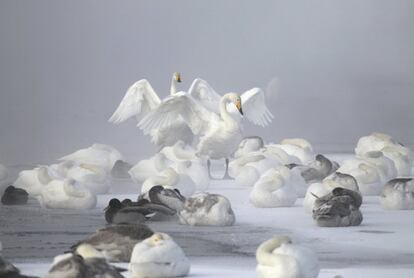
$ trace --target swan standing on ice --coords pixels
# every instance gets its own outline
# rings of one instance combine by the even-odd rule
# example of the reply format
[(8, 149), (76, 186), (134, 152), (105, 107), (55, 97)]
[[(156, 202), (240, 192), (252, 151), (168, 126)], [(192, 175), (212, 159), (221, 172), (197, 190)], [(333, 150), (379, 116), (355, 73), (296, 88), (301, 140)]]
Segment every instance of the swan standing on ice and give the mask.
[(86, 239), (78, 243), (71, 247), (72, 251), (76, 251), (77, 247), (85, 243), (90, 245), (103, 254), (103, 255), (108, 261), (115, 262), (129, 262), (131, 257), (132, 250), (137, 243), (153, 235), (152, 230), (144, 224), (136, 224), (134, 225), (119, 225), (111, 226), (98, 230)]
[(331, 193), (316, 199), (313, 211), (313, 218), (316, 222), (318, 226), (325, 227), (338, 227), (355, 226), (360, 225), (363, 219), (362, 213), (359, 209), (362, 203), (362, 197), (359, 192), (338, 187), (333, 189)]
[(190, 270), (190, 262), (179, 245), (177, 245), (170, 236), (164, 233), (155, 233), (150, 237), (135, 245), (131, 256), (131, 260), (129, 264), (129, 272), (132, 278), (142, 278), (146, 277), (150, 278), (173, 277), (182, 277), (187, 275)]
[[(148, 81), (144, 79), (142, 79), (133, 84), (127, 91), (124, 97), (118, 107), (109, 120), (110, 123), (119, 124), (135, 116), (135, 117), (138, 122), (142, 119), (149, 113), (154, 110), (163, 103), (152, 87)], [(177, 118), (175, 122), (169, 126), (167, 126), (149, 131), (152, 138), (151, 141), (161, 149), (166, 146), (172, 145), (181, 140), (186, 144), (191, 145), (193, 140), (193, 134), (186, 124), (181, 120)], [(174, 97), (177, 93), (177, 87), (181, 80), (180, 74), (176, 72), (173, 75), (171, 80), (170, 97)]]
[[(156, 109), (152, 111), (143, 119), (139, 122), (138, 126), (143, 130), (145, 134), (150, 134), (151, 130), (167, 127), (173, 125), (180, 117), (189, 126), (193, 134), (201, 137), (197, 146), (197, 156), (205, 157), (213, 159), (226, 158), (226, 172), (225, 177), (228, 178), (228, 159), (237, 148), (242, 139), (240, 121), (241, 117), (245, 112), (245, 117), (254, 123), (263, 126), (268, 124), (273, 117), (266, 107), (264, 100), (264, 93), (261, 89), (257, 88), (252, 89), (244, 93), (241, 97), (237, 94), (233, 93), (229, 93), (221, 96), (212, 90), (208, 83), (200, 79), (196, 79), (193, 83), (188, 93), (180, 92), (175, 95), (165, 99)], [(242, 109), (243, 102), (244, 112)]]
[(320, 270), (319, 261), (316, 254), (311, 250), (305, 247), (293, 244), (290, 238), (286, 236), (275, 236), (275, 237), (264, 242), (259, 246), (256, 252), (256, 257), (258, 265), (256, 269), (257, 277), (262, 278), (317, 278)]
[(413, 178), (398, 178), (388, 181), (384, 187), (384, 188), (380, 197), (380, 201), (383, 208), (391, 210), (410, 210), (414, 209), (414, 185)]
[(79, 185), (75, 180), (71, 179), (54, 179), (42, 188), (39, 196), (38, 197), (40, 204), (43, 208), (49, 208), (72, 209), (90, 209), (95, 208), (97, 200), (96, 196), (88, 190)]
[(292, 183), (291, 174), (288, 168), (284, 166), (279, 166), (279, 167), (271, 169), (264, 173), (255, 184), (250, 194), (249, 198), (251, 203), (256, 207), (280, 207), (293, 206), (297, 198), (296, 190)]

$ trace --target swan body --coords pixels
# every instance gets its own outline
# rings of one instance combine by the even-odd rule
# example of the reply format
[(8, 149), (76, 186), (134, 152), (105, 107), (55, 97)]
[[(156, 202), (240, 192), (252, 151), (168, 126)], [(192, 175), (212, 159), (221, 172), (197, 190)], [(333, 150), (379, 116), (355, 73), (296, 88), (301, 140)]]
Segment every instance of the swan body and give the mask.
[(414, 183), (412, 178), (398, 178), (391, 180), (385, 184), (384, 188), (380, 197), (380, 202), (383, 208), (391, 210), (410, 210), (414, 209)]
[(293, 244), (289, 237), (285, 236), (277, 236), (264, 242), (259, 246), (256, 252), (257, 266), (256, 271), (257, 277), (264, 278), (314, 278), (318, 277), (320, 268), (319, 265), (319, 261), (316, 254), (311, 250), (305, 247)]
[(228, 199), (221, 195), (203, 192), (201, 193), (197, 193), (186, 199), (182, 210), (180, 210), (178, 214), (180, 223), (193, 226), (232, 226), (235, 222), (235, 216)]
[(359, 209), (362, 203), (362, 197), (359, 192), (343, 188), (337, 187), (328, 194), (316, 199), (313, 211), (313, 218), (316, 222), (318, 226), (325, 227), (338, 227), (355, 226), (360, 225), (363, 219), (362, 213)]
[[(116, 110), (108, 121), (114, 124), (119, 124), (133, 117), (139, 122), (152, 111), (156, 110), (165, 100), (161, 100), (148, 81), (143, 79), (134, 83), (127, 91), (124, 97)], [(151, 136), (151, 142), (153, 143), (161, 149), (166, 146), (174, 145), (177, 141), (181, 140), (186, 144), (191, 144), (193, 140), (193, 134), (187, 125), (181, 120), (181, 119), (177, 118), (171, 125), (160, 128), (153, 129), (148, 132)], [(181, 77), (179, 73), (174, 73), (171, 79), (170, 94), (169, 98), (173, 98), (177, 93), (177, 86), (181, 81)]]
[(234, 156), (236, 158), (243, 156), (251, 152), (254, 152), (259, 150), (264, 147), (264, 142), (262, 138), (258, 136), (251, 136), (249, 137), (245, 137), (240, 143), (237, 150), (235, 151)]
[(296, 191), (293, 185), (292, 186), (291, 174), (288, 168), (284, 166), (279, 166), (281, 167), (270, 169), (265, 172), (255, 184), (250, 194), (249, 198), (251, 203), (256, 207), (274, 207), (293, 206), (297, 198)]
[(54, 179), (42, 188), (40, 195), (38, 198), (40, 205), (44, 208), (77, 209), (91, 209), (95, 207), (97, 200), (96, 196), (88, 190), (77, 184), (75, 180), (69, 179), (62, 180)]
[(150, 237), (135, 245), (131, 256), (131, 260), (129, 264), (129, 272), (132, 278), (142, 278), (146, 277), (150, 278), (152, 277), (156, 278), (160, 277), (179, 277), (186, 276), (190, 270), (190, 262), (179, 245), (177, 245), (170, 236), (164, 233), (155, 233)]
[(141, 190), (141, 194), (145, 194), (147, 192), (153, 187), (159, 185), (170, 188), (175, 188), (179, 190), (184, 196), (189, 196), (193, 194), (195, 190), (196, 186), (194, 182), (190, 177), (186, 175), (178, 174), (173, 168), (169, 167), (157, 175), (149, 178), (143, 183)]
[(278, 147), (282, 149), (287, 153), (292, 156), (294, 156), (298, 158), (302, 164), (306, 165), (313, 161), (315, 156), (312, 147), (310, 143), (304, 139), (300, 138), (289, 138), (282, 140), (280, 144), (271, 144)]
[(248, 166), (243, 167), (241, 172), (239, 172), (235, 178), (235, 184), (239, 186), (246, 187), (251, 187), (259, 180), (261, 175), (260, 173), (255, 167), (247, 165)]
[(86, 239), (79, 242), (70, 248), (74, 251), (82, 244), (89, 244), (102, 254), (109, 262), (129, 262), (131, 257), (132, 250), (137, 243), (153, 235), (152, 230), (144, 224), (136, 224), (132, 225), (118, 225), (110, 226), (98, 230)]
[[(412, 151), (407, 148), (400, 146), (385, 146), (381, 151), (384, 155), (386, 157), (393, 161), (397, 172), (397, 176), (401, 177), (404, 176), (410, 176), (411, 174), (411, 168), (413, 163), (412, 158), (411, 152)], [(403, 148), (408, 150), (409, 154), (406, 154), (404, 149), (401, 151)]]
[(326, 177), (336, 171), (340, 167), (337, 163), (330, 160), (324, 156), (319, 153), (312, 162), (307, 165), (298, 165), (293, 163), (288, 166), (291, 168), (295, 168), (300, 170), (301, 175), (305, 181), (309, 184), (322, 181)]
[(326, 195), (330, 193), (334, 189), (338, 187), (344, 188), (352, 191), (359, 192), (359, 187), (356, 179), (352, 175), (336, 172), (326, 178), (321, 182), (311, 184), (307, 189), (303, 203), (306, 212), (310, 213), (313, 211), (315, 203), (317, 197), (321, 197)]
[(162, 171), (169, 167), (170, 163), (164, 154), (158, 153), (149, 159), (142, 160), (130, 169), (128, 173), (133, 181), (138, 184), (142, 184), (144, 181), (152, 176), (159, 174)]
[(51, 181), (52, 181), (53, 177), (51, 177), (50, 169), (46, 166), (41, 166), (30, 170), (24, 170), (19, 173), (18, 177), (13, 184), (17, 188), (21, 188), (25, 190), (32, 196), (37, 196), (41, 194), (42, 188), (46, 185)]
[(91, 146), (87, 148), (76, 151), (59, 159), (61, 161), (73, 161), (79, 164), (83, 164), (81, 163), (95, 165), (99, 166), (103, 168), (109, 173), (112, 169), (115, 164), (118, 160), (124, 160), (122, 154), (117, 150), (113, 147), (109, 145), (99, 144), (96, 143)]

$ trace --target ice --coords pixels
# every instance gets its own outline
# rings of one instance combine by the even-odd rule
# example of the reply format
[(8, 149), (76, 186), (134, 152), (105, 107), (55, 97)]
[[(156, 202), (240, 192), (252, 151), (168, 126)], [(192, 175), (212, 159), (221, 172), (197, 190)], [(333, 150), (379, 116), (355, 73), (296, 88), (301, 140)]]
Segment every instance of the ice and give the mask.
[[(213, 181), (207, 191), (224, 195), (229, 199), (236, 215), (236, 225), (229, 227), (195, 227), (179, 225), (178, 221), (156, 222), (147, 222), (153, 230), (169, 233), (183, 249), (192, 262), (190, 277), (255, 277), (255, 250), (260, 243), (276, 234), (287, 234), (297, 243), (315, 250), (321, 262), (321, 277), (333, 277), (337, 275), (354, 278), (363, 277), (414, 277), (414, 238), (412, 234), (414, 230), (414, 211), (388, 211), (381, 208), (378, 197), (365, 197), (361, 210), (365, 218), (360, 226), (340, 228), (325, 228), (316, 226), (310, 214), (306, 213), (302, 206), (302, 198), (297, 200), (294, 207), (280, 208), (255, 208), (249, 202), (248, 197), (251, 189), (238, 187), (231, 180)], [(3, 243), (3, 256), (21, 268), (23, 273), (34, 275), (44, 274), (49, 267), (53, 256), (64, 252), (73, 244), (97, 229), (106, 225), (102, 211), (112, 197), (136, 199), (140, 188), (127, 179), (115, 180), (115, 189), (112, 193), (98, 196), (97, 208), (89, 211), (61, 210), (52, 210), (42, 209), (33, 198), (27, 206), (12, 207), (0, 206), (0, 239)], [(328, 157), (341, 161), (349, 156), (336, 154)]]

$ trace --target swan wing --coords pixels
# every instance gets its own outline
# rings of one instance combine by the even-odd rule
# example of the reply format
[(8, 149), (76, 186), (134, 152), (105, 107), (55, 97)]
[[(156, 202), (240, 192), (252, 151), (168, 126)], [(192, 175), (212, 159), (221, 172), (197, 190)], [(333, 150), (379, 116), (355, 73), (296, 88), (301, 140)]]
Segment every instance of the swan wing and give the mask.
[(127, 91), (124, 97), (118, 107), (108, 121), (111, 123), (118, 124), (123, 122), (136, 115), (137, 121), (141, 120), (148, 112), (152, 110), (160, 104), (161, 100), (153, 89), (149, 82), (145, 79), (142, 79), (133, 84)]
[(162, 101), (162, 102), (157, 108), (153, 110), (139, 122), (138, 127), (143, 130), (144, 134), (150, 134), (151, 130), (158, 129), (173, 125), (177, 120), (182, 119), (190, 128), (195, 135), (205, 134), (218, 119), (218, 115), (210, 111), (191, 97), (188, 93), (180, 92), (173, 96), (168, 97)]
[(208, 82), (202, 79), (198, 78), (197, 78), (192, 83), (188, 92), (194, 99), (200, 103), (206, 108), (211, 111), (217, 113), (219, 113), (218, 105), (221, 97), (208, 83)]
[(267, 126), (271, 122), (274, 117), (272, 113), (271, 113), (266, 105), (265, 100), (265, 94), (263, 90), (259, 88), (253, 88), (243, 93), (241, 96), (242, 107), (244, 115), (249, 121), (256, 125), (263, 126), (261, 127)]

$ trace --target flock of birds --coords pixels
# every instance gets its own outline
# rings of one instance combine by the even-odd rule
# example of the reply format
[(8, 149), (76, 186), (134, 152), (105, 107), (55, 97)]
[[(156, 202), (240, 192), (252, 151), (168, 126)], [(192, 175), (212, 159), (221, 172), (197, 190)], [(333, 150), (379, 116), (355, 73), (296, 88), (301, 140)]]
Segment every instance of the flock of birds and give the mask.
[[(3, 191), (1, 202), (5, 205), (24, 205), (30, 196), (37, 199), (42, 208), (57, 209), (95, 209), (98, 194), (109, 193), (115, 177), (130, 177), (140, 190), (136, 200), (112, 198), (105, 209), (105, 219), (109, 225), (71, 247), (68, 252), (55, 258), (46, 277), (123, 277), (121, 272), (127, 270), (113, 266), (109, 262), (127, 262), (130, 277), (178, 277), (188, 275), (191, 263), (183, 251), (169, 235), (151, 230), (144, 222), (149, 221), (178, 220), (181, 225), (214, 226), (231, 226), (236, 222), (236, 216), (226, 196), (206, 192), (212, 179), (210, 159), (226, 159), (224, 179), (233, 179), (237, 186), (251, 188), (248, 198), (252, 206), (259, 208), (291, 207), (302, 197), (304, 210), (311, 213), (316, 225), (323, 227), (339, 227), (359, 225), (364, 219), (360, 209), (364, 196), (379, 196), (382, 207), (386, 209), (414, 209), (414, 182), (410, 176), (413, 159), (411, 150), (396, 141), (389, 135), (376, 133), (360, 138), (353, 157), (340, 164), (314, 152), (310, 143), (300, 138), (283, 139), (279, 144), (267, 143), (259, 136), (243, 137), (243, 117), (260, 126), (266, 126), (273, 117), (266, 106), (264, 92), (258, 88), (251, 89), (241, 95), (230, 93), (221, 96), (203, 79), (195, 79), (188, 92), (176, 90), (181, 78), (178, 73), (173, 73), (170, 96), (160, 99), (147, 80), (141, 80), (132, 85), (109, 121), (117, 125), (135, 116), (139, 126), (159, 148), (155, 155), (132, 166), (125, 162), (121, 153), (111, 146), (96, 144), (63, 157), (56, 163), (22, 171), (14, 182)], [(319, 263), (316, 254), (308, 248), (295, 244), (286, 236), (277, 236), (260, 244), (256, 252), (258, 277), (312, 278), (319, 276)], [(0, 275), (10, 272), (11, 277), (26, 277), (7, 261), (0, 259)], [(7, 180), (7, 169), (0, 164), (0, 182)]]

